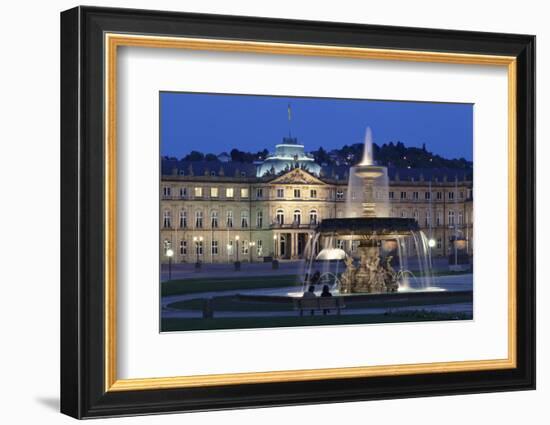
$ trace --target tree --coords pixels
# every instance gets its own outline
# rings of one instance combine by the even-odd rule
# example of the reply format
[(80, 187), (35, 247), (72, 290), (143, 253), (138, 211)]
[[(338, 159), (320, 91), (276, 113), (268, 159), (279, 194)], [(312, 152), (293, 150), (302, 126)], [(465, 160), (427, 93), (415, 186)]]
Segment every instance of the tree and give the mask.
[(184, 160), (191, 161), (202, 161), (204, 158), (204, 154), (200, 152), (196, 151), (193, 151), (185, 157), (184, 156)]
[(215, 154), (209, 153), (203, 158), (207, 161), (217, 161), (217, 156)]

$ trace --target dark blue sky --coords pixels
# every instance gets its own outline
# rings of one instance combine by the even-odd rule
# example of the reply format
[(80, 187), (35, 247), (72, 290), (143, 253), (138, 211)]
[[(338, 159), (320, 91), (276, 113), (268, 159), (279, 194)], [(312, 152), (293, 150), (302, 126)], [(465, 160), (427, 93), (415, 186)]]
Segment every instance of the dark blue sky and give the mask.
[(363, 141), (366, 127), (371, 126), (374, 142), (380, 145), (390, 141), (401, 141), (407, 146), (421, 147), (424, 142), (428, 150), (447, 158), (463, 157), (472, 161), (473, 119), (473, 104), (433, 103), (289, 97), (180, 93), (162, 92), (160, 96), (161, 106), (161, 155), (183, 157), (192, 150), (216, 154), (236, 148), (240, 150), (254, 152), (267, 148), (270, 152), (289, 132), (288, 103), (292, 108), (291, 132), (308, 151), (315, 150), (321, 146), (327, 150)]

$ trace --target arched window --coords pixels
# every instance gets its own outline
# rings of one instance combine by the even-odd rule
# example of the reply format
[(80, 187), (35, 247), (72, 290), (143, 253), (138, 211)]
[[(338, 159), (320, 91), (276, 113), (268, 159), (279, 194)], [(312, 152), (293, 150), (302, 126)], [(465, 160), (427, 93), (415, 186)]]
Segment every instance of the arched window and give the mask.
[(278, 209), (276, 212), (276, 220), (278, 225), (284, 225), (284, 213), (283, 209)]
[(295, 209), (293, 215), (293, 223), (296, 225), (300, 225), (301, 223), (301, 212), (299, 209)]
[(195, 228), (202, 228), (203, 226), (203, 215), (202, 211), (199, 210), (195, 212)]
[(216, 211), (212, 211), (211, 214), (211, 227), (214, 228), (218, 228), (218, 212)]
[(448, 225), (454, 225), (455, 223), (455, 214), (452, 210), (448, 212)]
[(241, 227), (243, 228), (247, 228), (248, 226), (248, 212), (247, 210), (243, 210), (241, 213)]
[(227, 213), (227, 217), (226, 224), (228, 228), (232, 228), (233, 226), (233, 212), (232, 210), (228, 210)]
[(309, 220), (310, 224), (317, 224), (317, 218), (318, 220), (317, 211), (315, 210), (311, 210), (309, 213)]
[(170, 228), (171, 226), (171, 214), (169, 210), (165, 210), (163, 216), (163, 227), (166, 228)]
[(182, 228), (186, 228), (187, 226), (187, 214), (185, 210), (181, 210), (183, 211), (180, 211), (179, 220), (179, 227)]

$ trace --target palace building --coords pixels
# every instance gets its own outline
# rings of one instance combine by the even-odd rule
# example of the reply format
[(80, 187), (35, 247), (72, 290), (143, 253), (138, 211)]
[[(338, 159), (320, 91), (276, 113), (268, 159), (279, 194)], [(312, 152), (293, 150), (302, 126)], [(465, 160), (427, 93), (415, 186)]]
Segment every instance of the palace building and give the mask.
[[(170, 247), (174, 253), (173, 262), (186, 262), (223, 263), (238, 261), (264, 261), (264, 258), (293, 259), (303, 258), (308, 241), (313, 237), (316, 227), (323, 219), (344, 217), (348, 188), (349, 166), (322, 166), (314, 162), (312, 157), (304, 152), (304, 146), (297, 143), (296, 139), (286, 138), (277, 146), (275, 152), (258, 165), (228, 161), (187, 161), (163, 158), (160, 188), (160, 254), (162, 263), (167, 261), (166, 252)], [(473, 183), (471, 170), (448, 169), (388, 168), (388, 193), (380, 196), (389, 201), (390, 216), (414, 218), (432, 243), (432, 256), (445, 256), (450, 253), (455, 240), (460, 240), (469, 255), (473, 255)]]

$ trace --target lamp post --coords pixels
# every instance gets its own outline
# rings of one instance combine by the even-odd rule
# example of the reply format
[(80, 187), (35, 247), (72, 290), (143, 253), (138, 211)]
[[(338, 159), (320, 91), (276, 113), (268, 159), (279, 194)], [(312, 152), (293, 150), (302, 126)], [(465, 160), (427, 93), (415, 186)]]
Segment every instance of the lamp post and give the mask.
[(195, 243), (196, 256), (196, 260), (195, 267), (197, 271), (200, 270), (201, 266), (201, 264), (199, 258), (199, 244), (202, 243), (203, 239), (202, 235), (198, 237), (194, 235), (193, 240)]
[(166, 251), (166, 255), (168, 258), (168, 279), (170, 282), (171, 278), (171, 270), (172, 258), (174, 254), (174, 251), (170, 248), (169, 247)]
[(250, 263), (252, 263), (252, 252), (255, 246), (255, 242), (254, 241), (250, 241), (252, 242), (249, 242), (249, 253)]
[(235, 269), (236, 271), (240, 270), (239, 253), (239, 239), (240, 239), (239, 235), (237, 235), (235, 236), (236, 246), (236, 260), (234, 264)]
[(277, 258), (277, 236), (275, 233), (273, 236), (273, 244), (274, 258)]

